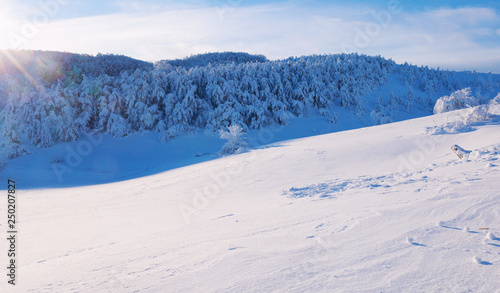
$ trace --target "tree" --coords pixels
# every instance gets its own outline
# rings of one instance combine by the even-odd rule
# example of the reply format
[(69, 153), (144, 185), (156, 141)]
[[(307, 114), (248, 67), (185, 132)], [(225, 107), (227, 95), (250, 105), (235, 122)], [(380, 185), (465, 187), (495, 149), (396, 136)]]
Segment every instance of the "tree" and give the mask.
[[(391, 122), (400, 109), (409, 112), (418, 104), (425, 111), (432, 111), (437, 94), (445, 90), (452, 92), (466, 86), (473, 86), (479, 102), (487, 102), (483, 98), (491, 96), (500, 86), (491, 75), (464, 72), (459, 74), (410, 65), (398, 65), (392, 60), (355, 54), (324, 55), (292, 57), (285, 60), (269, 61), (264, 57), (240, 53), (212, 53), (179, 60), (163, 61), (155, 65), (122, 56), (101, 54), (96, 56), (51, 52), (11, 52), (26, 72), (22, 72), (0, 53), (0, 137), (8, 158), (24, 152), (23, 146), (48, 147), (63, 141), (73, 141), (87, 133), (103, 132), (122, 137), (131, 133), (152, 130), (160, 133), (160, 140), (165, 141), (177, 135), (201, 130), (215, 133), (232, 125), (238, 125), (244, 130), (261, 128), (275, 124), (287, 124), (292, 117), (305, 117), (319, 113), (335, 124), (339, 118), (333, 111), (339, 107), (360, 119), (369, 112), (375, 124)], [(364, 100), (370, 93), (384, 91), (380, 85), (393, 86), (393, 75), (399, 75), (401, 81), (409, 90), (383, 98), (379, 95), (373, 112)], [(389, 75), (392, 81), (387, 84)]]
[(4, 168), (5, 168), (6, 164), (6, 160), (4, 156), (5, 155), (0, 154), (0, 171), (1, 173)]
[(414, 101), (414, 92), (412, 87), (410, 86), (409, 90), (406, 96), (405, 102), (405, 106), (406, 112), (410, 113), (412, 109)]
[(244, 133), (242, 127), (238, 125), (233, 125), (228, 127), (228, 131), (219, 130), (220, 138), (228, 141), (223, 147), (221, 151), (221, 155), (226, 155), (235, 154), (243, 152), (247, 148), (247, 144), (244, 140)]
[(380, 92), (377, 96), (377, 102), (375, 107), (375, 111), (377, 112), (381, 112), (384, 107), (384, 103), (381, 95)]
[(434, 114), (437, 114), (465, 108), (477, 106), (479, 102), (475, 97), (471, 96), (471, 88), (467, 88), (453, 92), (450, 96), (443, 96), (437, 100), (434, 109)]
[(401, 103), (401, 99), (399, 99), (399, 97), (391, 91), (387, 106), (387, 110), (388, 110), (391, 117), (394, 117), (397, 111), (398, 112), (399, 110), (399, 106)]

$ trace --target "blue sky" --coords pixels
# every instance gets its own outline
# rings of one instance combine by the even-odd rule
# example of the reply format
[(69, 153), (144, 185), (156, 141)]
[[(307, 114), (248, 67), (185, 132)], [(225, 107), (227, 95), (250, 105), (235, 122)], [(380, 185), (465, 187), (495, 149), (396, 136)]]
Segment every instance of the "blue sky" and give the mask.
[(495, 1), (464, 1), (460, 0), (430, 1), (367, 0), (341, 1), (294, 1), (190, 0), (186, 1), (136, 0), (28, 0), (22, 1), (0, 0), (0, 48), (40, 49), (95, 54), (99, 52), (121, 54), (144, 60), (153, 61), (164, 59), (180, 58), (194, 54), (219, 51), (241, 51), (265, 55), (271, 59), (279, 59), (291, 56), (351, 52), (382, 56), (396, 61), (447, 69), (489, 71), (500, 74), (500, 5)]

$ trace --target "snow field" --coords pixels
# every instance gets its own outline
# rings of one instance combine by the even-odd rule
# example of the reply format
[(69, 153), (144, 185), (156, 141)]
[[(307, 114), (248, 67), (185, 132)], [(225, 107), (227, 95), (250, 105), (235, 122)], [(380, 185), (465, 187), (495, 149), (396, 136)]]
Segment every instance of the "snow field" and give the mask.
[[(145, 177), (108, 184), (72, 188), (19, 190), (20, 270), (18, 292), (121, 292), (329, 292), (336, 291), (359, 292), (463, 292), (494, 292), (499, 289), (500, 242), (496, 237), (500, 232), (500, 197), (499, 191), (500, 126), (495, 120), (463, 133), (434, 135), (425, 132), (425, 128), (445, 123), (455, 111), (434, 116), (385, 125), (281, 142), (245, 153), (192, 165)], [(480, 154), (461, 161), (449, 148), (455, 144)], [(179, 210), (182, 205), (196, 210), (187, 217)], [(218, 186), (218, 192), (204, 193), (206, 186)], [(2, 291), (11, 289), (0, 283)], [(0, 204), (0, 215), (6, 208)]]

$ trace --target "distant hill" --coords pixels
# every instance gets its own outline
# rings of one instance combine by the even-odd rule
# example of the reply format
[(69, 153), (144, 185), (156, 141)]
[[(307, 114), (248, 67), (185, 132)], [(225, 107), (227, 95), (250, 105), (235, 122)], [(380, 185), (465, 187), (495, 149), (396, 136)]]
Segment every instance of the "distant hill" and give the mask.
[(266, 57), (262, 55), (252, 55), (247, 53), (237, 52), (216, 52), (214, 53), (209, 53), (194, 55), (187, 57), (183, 59), (167, 60), (163, 60), (158, 63), (162, 65), (167, 64), (174, 66), (183, 67), (187, 69), (194, 67), (203, 67), (209, 65), (207, 64), (217, 65), (234, 63), (236, 64), (245, 63), (260, 62), (264, 62), (268, 61)]
[(97, 77), (104, 74), (111, 76), (117, 76), (124, 72), (131, 72), (137, 69), (150, 70), (153, 68), (153, 64), (148, 62), (137, 60), (123, 55), (105, 54), (98, 54), (95, 56), (62, 52), (46, 51), (16, 50), (0, 50), (0, 75), (4, 75), (8, 73), (12, 75), (20, 74), (23, 75), (27, 73), (44, 81), (51, 82), (60, 79), (64, 79), (68, 75), (73, 78), (75, 74)]

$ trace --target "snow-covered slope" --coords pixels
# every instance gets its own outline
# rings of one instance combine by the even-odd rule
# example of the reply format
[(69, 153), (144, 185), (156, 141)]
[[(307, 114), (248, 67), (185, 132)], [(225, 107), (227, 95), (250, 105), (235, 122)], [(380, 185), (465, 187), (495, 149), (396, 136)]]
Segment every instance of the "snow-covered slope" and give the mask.
[[(73, 142), (60, 143), (48, 148), (37, 149), (31, 154), (8, 160), (6, 165), (0, 173), (0, 182), (7, 180), (7, 175), (13, 179), (21, 179), (23, 189), (83, 186), (115, 182), (142, 177), (214, 159), (220, 157), (220, 152), (225, 142), (218, 135), (208, 134), (186, 135), (177, 137), (164, 144), (158, 140), (158, 133), (150, 132), (130, 135), (129, 137), (119, 138), (104, 134), (99, 134)], [(343, 114), (344, 119), (337, 124), (333, 124), (327, 121), (321, 116), (291, 119), (289, 125), (283, 126), (274, 126), (258, 130), (252, 130), (245, 135), (245, 139), (251, 148), (267, 147), (270, 143), (363, 127), (363, 123), (348, 114), (346, 110)]]
[[(5, 279), (0, 285), (1, 292), (437, 292), (494, 292), (500, 288), (500, 208), (500, 124), (498, 118), (474, 127), (472, 131), (457, 134), (431, 135), (424, 128), (443, 124), (462, 112), (458, 111), (390, 124), (276, 143), (250, 152), (180, 168), (142, 178), (102, 185), (57, 189), (23, 190), (23, 178), (18, 178), (18, 251), (19, 273), (16, 287), (7, 285)], [(456, 144), (471, 152), (466, 160), (460, 160), (449, 148)], [(5, 239), (5, 221), (1, 221), (1, 238)], [(0, 204), (0, 214), (5, 215), (7, 206)], [(1, 264), (6, 264), (6, 253), (1, 253)], [(2, 240), (0, 251), (7, 251), (6, 243)]]

